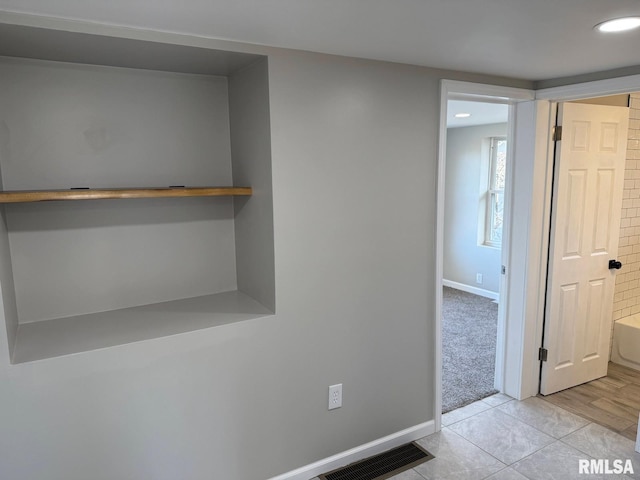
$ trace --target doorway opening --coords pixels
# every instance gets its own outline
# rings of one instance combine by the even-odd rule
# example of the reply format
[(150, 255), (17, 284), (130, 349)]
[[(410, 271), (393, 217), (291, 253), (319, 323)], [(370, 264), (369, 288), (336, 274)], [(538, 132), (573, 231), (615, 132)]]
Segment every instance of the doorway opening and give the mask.
[(507, 162), (509, 125), (509, 106), (504, 103), (449, 99), (447, 103), (447, 126), (445, 168), (444, 234), (442, 293), (442, 414), (496, 393), (496, 351), (501, 275), (501, 264)]
[(631, 324), (640, 311), (640, 92), (557, 104), (562, 136), (556, 138), (547, 288), (540, 366), (540, 392), (545, 398), (575, 413), (630, 437), (635, 435), (640, 407), (640, 359), (635, 360), (636, 371), (625, 368), (634, 365), (633, 355), (640, 351), (640, 329), (636, 346), (628, 346), (632, 332), (616, 336), (617, 328)]
[[(518, 219), (527, 219), (526, 213), (511, 217), (511, 210), (523, 210), (522, 202), (514, 187), (519, 178), (514, 171), (527, 171), (527, 165), (534, 157), (531, 146), (530, 135), (516, 135), (519, 131), (534, 132), (535, 93), (531, 90), (448, 80), (441, 81), (439, 150), (438, 161), (436, 224), (435, 232), (436, 248), (435, 266), (434, 335), (435, 382), (434, 423), (435, 431), (439, 431), (442, 423), (442, 345), (442, 308), (443, 302), (445, 206), (446, 182), (447, 122), (449, 100), (459, 100), (508, 105), (507, 153), (505, 178), (503, 224), (502, 229), (500, 279), (496, 345), (494, 386), (497, 391), (509, 394), (518, 390), (521, 383), (518, 363), (511, 361), (522, 353), (521, 344), (506, 340), (518, 335), (524, 321), (522, 291), (521, 286), (525, 282), (526, 270), (520, 259), (522, 255), (518, 246), (524, 244), (519, 238), (519, 230), (511, 227), (518, 224)], [(524, 164), (516, 168), (509, 168), (514, 161)]]

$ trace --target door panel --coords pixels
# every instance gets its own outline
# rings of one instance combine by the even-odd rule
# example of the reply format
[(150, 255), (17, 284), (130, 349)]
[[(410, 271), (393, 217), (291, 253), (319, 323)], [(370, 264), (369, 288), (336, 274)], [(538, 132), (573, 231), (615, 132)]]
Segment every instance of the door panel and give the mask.
[(603, 309), (605, 306), (606, 288), (607, 284), (606, 279), (602, 278), (589, 281), (589, 287), (590, 291), (588, 296), (589, 300), (587, 307), (587, 313), (585, 329), (585, 347), (583, 360), (589, 360), (598, 356), (599, 352), (599, 340), (601, 333), (602, 317), (604, 313)]
[(628, 123), (628, 108), (568, 103), (559, 105), (558, 123), (563, 129), (563, 138), (556, 143), (556, 162), (554, 176), (554, 193), (545, 325), (545, 347), (548, 351), (547, 360), (542, 366), (541, 393), (548, 394), (606, 375), (616, 270), (608, 270), (608, 262), (617, 255), (623, 189)]
[[(612, 200), (612, 196), (614, 187), (615, 171), (611, 169), (602, 169), (598, 171), (596, 197), (596, 214), (593, 244), (593, 249), (592, 253), (601, 253), (606, 254), (608, 247), (611, 243), (610, 235), (613, 234), (611, 225), (613, 209)], [(619, 233), (615, 232), (616, 236)]]
[(587, 170), (570, 170), (568, 173), (568, 200), (564, 208), (566, 218), (565, 231), (565, 251), (563, 257), (564, 259), (575, 258), (579, 257), (582, 250), (583, 228), (586, 188)]

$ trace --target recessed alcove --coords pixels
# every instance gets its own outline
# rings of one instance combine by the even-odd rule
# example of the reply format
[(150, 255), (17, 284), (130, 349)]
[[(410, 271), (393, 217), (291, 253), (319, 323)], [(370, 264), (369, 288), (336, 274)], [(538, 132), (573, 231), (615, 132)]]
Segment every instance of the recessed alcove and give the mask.
[(161, 337), (270, 315), (275, 312), (272, 187), (267, 58), (262, 56), (92, 35), (4, 25), (0, 29), (0, 164), (2, 188), (0, 214), (0, 284), (12, 363), (21, 363)]

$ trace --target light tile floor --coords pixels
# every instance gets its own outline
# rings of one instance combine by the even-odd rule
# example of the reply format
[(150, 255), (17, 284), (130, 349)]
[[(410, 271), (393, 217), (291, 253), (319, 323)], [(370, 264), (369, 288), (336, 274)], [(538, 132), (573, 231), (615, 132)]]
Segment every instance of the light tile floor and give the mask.
[[(613, 431), (584, 419), (548, 402), (535, 397), (518, 402), (503, 394), (497, 394), (443, 415), (441, 432), (422, 438), (417, 442), (437, 457), (410, 470), (395, 476), (389, 480), (538, 480), (607, 479), (611, 478), (640, 479), (640, 454), (634, 451), (635, 443)], [(625, 476), (612, 474), (579, 474), (579, 459), (607, 459), (612, 467), (614, 459), (631, 460), (634, 472)]]

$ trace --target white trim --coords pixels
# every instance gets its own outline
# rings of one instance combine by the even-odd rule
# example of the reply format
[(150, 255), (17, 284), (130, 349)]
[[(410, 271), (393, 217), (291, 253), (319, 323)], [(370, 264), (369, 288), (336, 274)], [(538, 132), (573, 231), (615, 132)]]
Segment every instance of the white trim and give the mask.
[(438, 148), (436, 218), (436, 242), (435, 275), (434, 322), (434, 385), (430, 386), (434, 389), (434, 412), (435, 430), (440, 431), (441, 427), (442, 405), (442, 323), (441, 319), (443, 295), (442, 291), (444, 244), (444, 199), (446, 144), (448, 105), (449, 90), (453, 88), (452, 83), (442, 80), (441, 85), (440, 112), (439, 143)]
[(268, 480), (306, 480), (349, 464), (386, 451), (409, 442), (422, 438), (435, 432), (435, 424), (433, 420), (406, 429), (332, 456), (294, 470), (275, 476)]
[(511, 103), (520, 101), (533, 100), (535, 97), (535, 91), (511, 87), (506, 87), (468, 82), (448, 80), (442, 80), (442, 88), (447, 91), (447, 99), (477, 100), (488, 103), (494, 102), (501, 103)]
[(553, 182), (553, 158), (555, 145), (551, 137), (551, 125), (555, 123), (555, 105), (545, 101), (535, 101), (535, 123), (532, 129), (534, 135), (533, 168), (530, 172), (531, 180), (531, 206), (528, 229), (529, 233), (526, 243), (528, 276), (525, 281), (525, 299), (524, 324), (521, 334), (523, 353), (521, 364), (521, 380), (518, 392), (519, 399), (535, 396), (539, 389), (540, 364), (537, 353), (542, 341), (546, 289), (551, 209), (551, 194)]
[(543, 89), (536, 91), (535, 98), (539, 100), (567, 101), (585, 98), (611, 95), (632, 93), (640, 89), (640, 75), (631, 75), (633, 76), (622, 77), (581, 83)]
[(507, 338), (508, 329), (507, 314), (510, 303), (511, 279), (510, 255), (513, 250), (511, 242), (514, 218), (512, 214), (515, 195), (514, 190), (515, 150), (518, 146), (516, 140), (516, 105), (511, 104), (508, 110), (508, 126), (507, 139), (508, 145), (507, 152), (504, 197), (503, 224), (501, 251), (501, 266), (509, 266), (504, 273), (500, 275), (499, 284), (499, 291), (502, 295), (503, 301), (498, 303), (498, 312), (496, 338), (496, 351), (494, 373), (494, 388), (500, 392), (505, 392), (506, 388), (511, 390), (511, 386), (505, 381), (508, 366), (511, 362), (507, 359)]
[[(523, 89), (448, 80), (441, 80), (439, 147), (438, 152), (437, 184), (436, 227), (435, 293), (433, 328), (434, 332), (434, 383), (434, 412), (435, 430), (439, 431), (441, 427), (442, 405), (442, 329), (441, 320), (444, 238), (444, 210), (447, 120), (447, 103), (449, 99), (472, 99), (487, 102), (507, 103), (511, 105), (509, 124), (513, 125), (516, 119), (513, 110), (513, 104), (535, 99), (535, 92)], [(496, 368), (504, 369), (507, 362), (503, 359), (508, 327), (505, 317), (509, 300), (507, 292), (500, 304), (497, 337)], [(505, 229), (503, 229), (503, 244), (502, 251), (503, 265), (509, 265), (503, 261), (510, 253), (509, 233), (510, 205), (513, 200), (512, 188), (507, 184), (505, 195)], [(500, 391), (504, 391), (503, 385), (504, 371), (495, 370), (499, 373), (496, 382)], [(507, 288), (503, 291), (508, 292), (509, 285), (509, 274), (502, 281)], [(509, 319), (509, 322), (522, 322), (518, 319)]]
[(495, 359), (503, 362), (503, 393), (520, 400), (536, 394), (538, 388), (530, 389), (530, 378), (537, 377), (528, 359), (537, 359), (533, 345), (541, 343), (539, 338), (530, 330), (531, 318), (535, 318), (536, 310), (537, 290), (531, 291), (535, 283), (532, 279), (541, 269), (546, 273), (546, 259), (542, 260), (540, 243), (543, 239), (540, 233), (544, 222), (544, 217), (540, 212), (545, 197), (544, 180), (542, 191), (534, 189), (541, 184), (531, 181), (539, 171), (546, 172), (546, 162), (543, 158), (542, 163), (536, 161), (540, 154), (546, 155), (546, 148), (542, 149), (536, 143), (538, 120), (536, 108), (538, 102), (524, 102), (516, 106), (517, 119), (514, 123), (514, 143), (511, 182), (513, 192), (510, 205), (513, 213), (510, 217), (510, 251), (508, 256), (503, 258), (503, 265), (507, 265), (507, 273), (501, 295), (507, 295), (505, 304), (505, 327), (499, 330), (505, 332), (504, 349)]
[(499, 299), (499, 293), (464, 284), (449, 280), (443, 279), (442, 281), (442, 285), (448, 287), (463, 291), (469, 293), (477, 295), (498, 301)]

